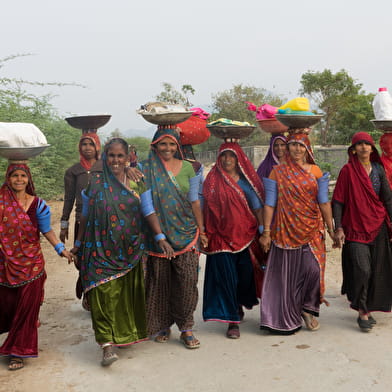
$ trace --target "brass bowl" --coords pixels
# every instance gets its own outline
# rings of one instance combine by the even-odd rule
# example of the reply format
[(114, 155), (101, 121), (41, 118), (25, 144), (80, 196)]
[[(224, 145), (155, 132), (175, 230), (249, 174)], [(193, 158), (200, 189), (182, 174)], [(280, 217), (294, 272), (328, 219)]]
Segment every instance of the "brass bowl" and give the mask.
[(375, 128), (381, 130), (385, 132), (392, 132), (392, 120), (380, 120), (372, 119), (374, 120), (370, 120), (373, 124)]
[(65, 118), (69, 125), (75, 128), (83, 130), (85, 132), (90, 130), (96, 132), (97, 129), (105, 125), (110, 119), (111, 115), (106, 114), (102, 115), (92, 115), (78, 116)]
[(149, 122), (156, 125), (175, 125), (183, 122), (191, 116), (193, 112), (191, 111), (177, 112), (157, 113), (153, 113), (138, 111), (139, 115), (140, 113), (144, 119)]
[(323, 115), (309, 115), (287, 114), (275, 114), (276, 119), (282, 123), (283, 124), (290, 128), (307, 128), (312, 126), (316, 124), (322, 119)]
[(256, 127), (254, 126), (245, 126), (225, 125), (207, 125), (208, 130), (216, 137), (223, 139), (242, 139), (247, 137), (252, 134)]
[(32, 147), (0, 147), (0, 156), (7, 159), (12, 160), (27, 160), (36, 156), (42, 153), (46, 148), (50, 146), (49, 144), (45, 145)]
[(275, 118), (272, 118), (270, 119), (257, 120), (257, 122), (260, 128), (265, 132), (273, 134), (280, 134), (286, 132), (287, 132), (288, 128), (289, 127), (283, 124)]

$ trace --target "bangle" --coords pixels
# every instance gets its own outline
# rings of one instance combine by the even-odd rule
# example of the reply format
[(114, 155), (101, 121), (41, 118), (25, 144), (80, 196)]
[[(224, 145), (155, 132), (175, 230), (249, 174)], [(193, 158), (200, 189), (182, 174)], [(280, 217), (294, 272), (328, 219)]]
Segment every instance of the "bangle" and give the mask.
[(165, 240), (166, 238), (165, 234), (163, 233), (158, 233), (160, 234), (156, 234), (154, 237), (154, 239), (157, 243), (158, 242), (161, 240)]
[(60, 228), (63, 229), (68, 229), (69, 225), (69, 222), (64, 220), (61, 220), (60, 223)]
[(260, 235), (261, 234), (264, 232), (264, 226), (263, 225), (259, 225), (258, 230)]
[(54, 248), (58, 255), (62, 255), (61, 254), (65, 249), (65, 245), (61, 242), (60, 242), (54, 246)]
[(199, 235), (206, 235), (206, 232), (199, 232)]
[(75, 240), (74, 243), (74, 247), (80, 248), (81, 246), (81, 241), (79, 240)]

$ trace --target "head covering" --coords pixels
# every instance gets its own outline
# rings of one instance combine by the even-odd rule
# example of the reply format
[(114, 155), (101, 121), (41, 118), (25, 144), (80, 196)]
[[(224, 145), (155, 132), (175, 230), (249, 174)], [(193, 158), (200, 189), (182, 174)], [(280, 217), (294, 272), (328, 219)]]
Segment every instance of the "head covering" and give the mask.
[[(176, 128), (162, 127), (158, 127), (158, 128), (154, 135), (151, 144), (152, 148), (153, 147), (163, 139), (166, 137), (168, 137), (174, 141), (177, 145), (177, 151), (175, 155), (175, 158), (183, 160), (183, 153), (181, 147), (180, 140), (180, 136), (178, 131)], [(155, 153), (155, 148), (154, 151)]]
[(307, 150), (306, 159), (307, 163), (311, 164), (315, 164), (315, 161), (313, 152), (310, 141), (307, 133), (292, 133), (288, 136), (287, 140), (287, 144), (294, 143), (298, 143), (304, 146), (305, 146), (306, 150)]
[(392, 188), (392, 133), (386, 132), (381, 136), (380, 141), (380, 146), (382, 150), (381, 160), (384, 166), (389, 184)]
[(249, 246), (256, 236), (258, 224), (256, 219), (248, 204), (245, 194), (241, 188), (233, 178), (226, 173), (221, 164), (220, 157), (223, 152), (230, 151), (236, 155), (238, 162), (238, 166), (240, 173), (247, 181), (258, 196), (261, 201), (264, 197), (264, 193), (262, 184), (250, 161), (238, 143), (231, 142), (223, 143), (220, 147), (216, 163), (207, 176), (203, 186), (205, 226), (209, 241), (208, 248), (205, 249), (207, 253), (216, 253), (225, 251), (230, 252), (237, 252), (242, 250)]
[(83, 167), (87, 170), (90, 170), (92, 166), (91, 162), (90, 162), (83, 157), (81, 150), (81, 145), (83, 140), (86, 139), (90, 140), (93, 144), (95, 148), (96, 151), (95, 158), (97, 160), (99, 159), (100, 155), (101, 146), (99, 136), (95, 133), (91, 132), (83, 133), (79, 141), (79, 146), (80, 162)]
[[(7, 169), (5, 181), (0, 190), (0, 229), (1, 233), (0, 240), (0, 266), (4, 266), (0, 270), (0, 285), (15, 287), (23, 285), (31, 281), (40, 276), (43, 271), (44, 265), (43, 255), (41, 250), (37, 222), (32, 220), (29, 215), (18, 201), (12, 188), (9, 181), (11, 174), (17, 170), (23, 170), (28, 175), (28, 184), (26, 188), (27, 193), (35, 196), (34, 186), (29, 168), (25, 162), (14, 162), (9, 165)], [(30, 208), (33, 208), (36, 203), (36, 197)]]
[(257, 173), (261, 180), (264, 176), (268, 178), (273, 166), (279, 164), (279, 160), (276, 156), (273, 149), (274, 145), (277, 140), (281, 140), (286, 143), (287, 142), (287, 138), (283, 135), (278, 134), (276, 135), (272, 135), (270, 141), (270, 146), (266, 155), (264, 159), (261, 163), (257, 170)]
[(347, 164), (340, 171), (333, 195), (333, 200), (345, 205), (342, 224), (345, 234), (347, 240), (365, 243), (369, 243), (373, 241), (377, 235), (381, 225), (384, 221), (387, 215), (384, 205), (374, 190), (371, 180), (355, 153), (354, 146), (358, 143), (365, 142), (373, 146), (373, 150), (370, 156), (370, 161), (378, 163), (382, 165), (378, 152), (370, 135), (364, 132), (357, 132), (352, 139), (352, 145), (348, 148), (349, 160)]

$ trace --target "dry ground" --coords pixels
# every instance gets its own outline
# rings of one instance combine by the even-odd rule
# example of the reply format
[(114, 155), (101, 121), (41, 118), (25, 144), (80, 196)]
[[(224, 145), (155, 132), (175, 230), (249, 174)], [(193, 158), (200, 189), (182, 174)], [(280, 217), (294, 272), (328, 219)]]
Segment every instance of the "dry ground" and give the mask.
[[(392, 391), (392, 319), (390, 314), (375, 314), (378, 324), (370, 334), (364, 334), (357, 329), (355, 312), (349, 310), (346, 300), (339, 293), (341, 279), (339, 251), (329, 249), (327, 257), (327, 298), (331, 304), (330, 308), (322, 307), (320, 320), (321, 328), (316, 333), (303, 330), (292, 336), (276, 336), (258, 330), (259, 312), (258, 307), (246, 313), (239, 340), (230, 340), (224, 337), (225, 327), (219, 323), (204, 323), (201, 318), (201, 300), (196, 313), (196, 334), (202, 345), (199, 350), (187, 350), (180, 344), (176, 330), (168, 344), (158, 344), (150, 341), (138, 344), (128, 349), (119, 351), (120, 359), (109, 368), (102, 368), (99, 363), (102, 354), (94, 341), (89, 312), (84, 311), (74, 295), (74, 285), (77, 274), (75, 268), (67, 265), (65, 259), (59, 258), (52, 248), (43, 242), (47, 265), (46, 298), (40, 314), (42, 325), (39, 330), (39, 358), (26, 360), (25, 368), (16, 372), (8, 372), (6, 359), (0, 359), (0, 392), (82, 392), (111, 390), (122, 391), (215, 391), (331, 391)], [(57, 233), (61, 206), (61, 202), (52, 202), (53, 222)], [(204, 261), (202, 257), (199, 288), (202, 294), (202, 280), (204, 273)]]

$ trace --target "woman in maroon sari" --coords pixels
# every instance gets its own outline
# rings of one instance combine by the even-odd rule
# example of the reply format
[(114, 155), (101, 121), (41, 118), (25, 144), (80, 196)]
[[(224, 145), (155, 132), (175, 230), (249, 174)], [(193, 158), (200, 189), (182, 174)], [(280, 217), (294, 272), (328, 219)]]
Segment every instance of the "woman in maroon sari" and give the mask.
[(339, 246), (343, 245), (342, 256), (343, 281), (342, 294), (346, 294), (352, 309), (358, 311), (357, 323), (363, 332), (369, 332), (377, 321), (372, 317), (371, 312), (376, 311), (390, 312), (392, 303), (392, 253), (390, 241), (390, 222), (392, 215), (392, 193), (383, 167), (378, 152), (370, 135), (364, 132), (357, 132), (352, 139), (352, 144), (348, 150), (349, 160), (340, 171), (333, 196), (333, 214), (335, 222), (336, 236), (339, 241)]
[[(261, 291), (261, 279), (263, 275), (259, 262), (263, 261), (263, 254), (258, 244), (258, 233), (259, 227), (262, 223), (262, 208), (263, 188), (261, 182), (249, 160), (241, 148), (237, 143), (223, 143), (219, 150), (217, 162), (213, 169), (208, 174), (203, 186), (205, 227), (209, 245), (203, 250), (207, 255), (204, 289), (203, 310), (203, 317), (205, 321), (217, 321), (229, 324), (226, 336), (233, 339), (240, 338), (239, 324), (243, 316), (242, 305), (249, 310), (258, 303)], [(254, 270), (259, 272), (256, 278)]]
[(6, 175), (6, 181), (0, 189), (0, 333), (8, 332), (8, 336), (0, 347), (0, 355), (9, 356), (9, 370), (18, 370), (24, 367), (23, 358), (38, 356), (38, 335), (37, 331), (39, 310), (43, 300), (46, 275), (44, 268), (44, 260), (40, 244), (40, 232), (42, 232), (46, 239), (52, 244), (59, 255), (67, 258), (69, 262), (74, 262), (74, 257), (65, 248), (64, 244), (59, 241), (50, 226), (50, 209), (44, 201), (36, 196), (29, 168), (24, 162), (9, 164)]

